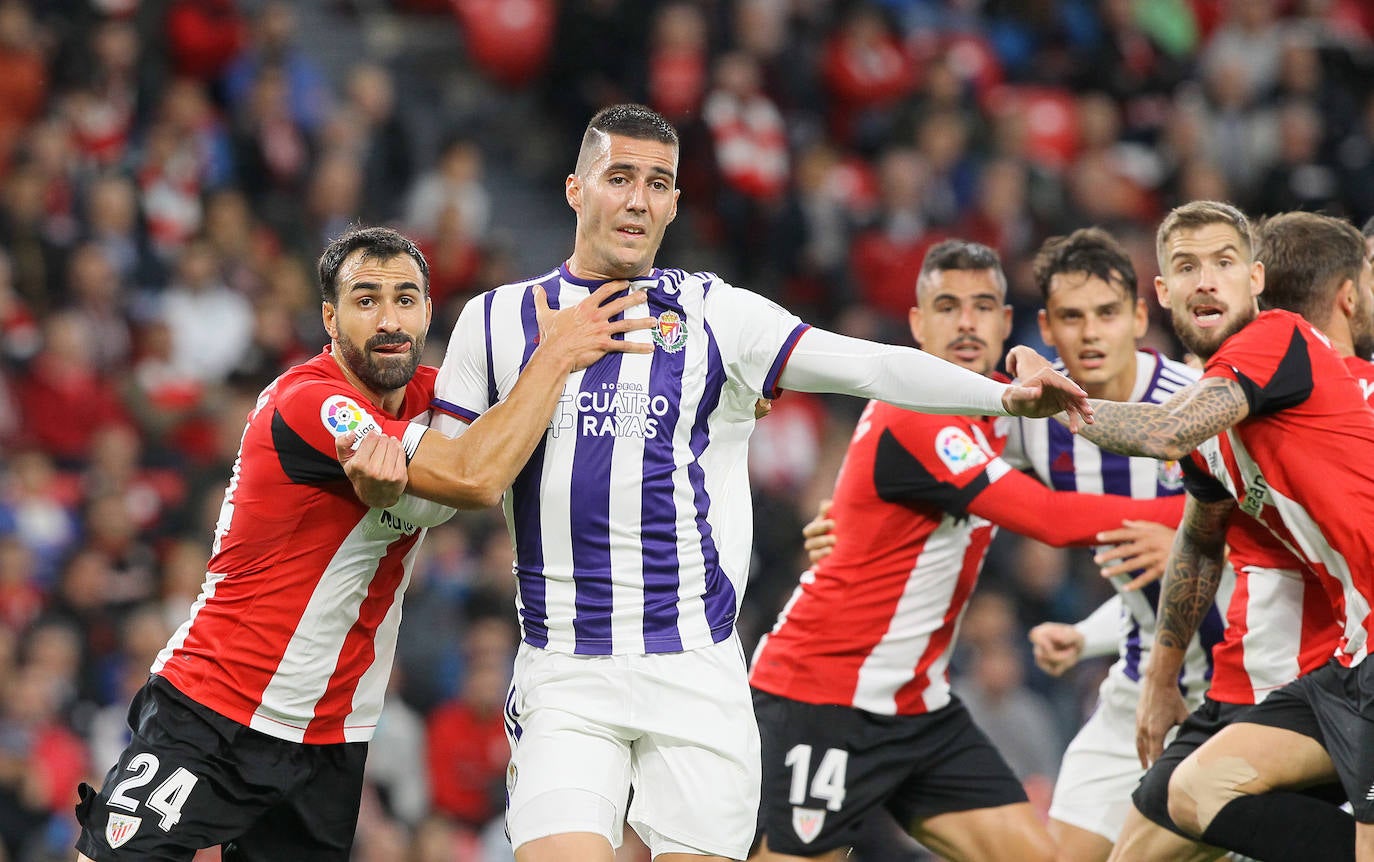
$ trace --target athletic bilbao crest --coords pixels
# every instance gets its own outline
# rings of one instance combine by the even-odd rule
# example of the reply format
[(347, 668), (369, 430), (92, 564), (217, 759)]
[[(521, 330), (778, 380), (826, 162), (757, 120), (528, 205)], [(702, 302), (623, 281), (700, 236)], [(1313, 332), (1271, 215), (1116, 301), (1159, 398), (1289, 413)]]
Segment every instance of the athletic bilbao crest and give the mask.
[(110, 813), (107, 823), (105, 834), (108, 845), (113, 849), (120, 847), (129, 841), (136, 833), (141, 823), (141, 818), (114, 813)]
[(797, 836), (805, 843), (811, 843), (820, 833), (823, 827), (826, 811), (822, 809), (817, 809), (794, 807), (792, 813), (792, 825)]
[(665, 311), (658, 316), (658, 322), (653, 331), (653, 339), (665, 352), (675, 353), (684, 349), (687, 338), (687, 333), (684, 320), (674, 311)]

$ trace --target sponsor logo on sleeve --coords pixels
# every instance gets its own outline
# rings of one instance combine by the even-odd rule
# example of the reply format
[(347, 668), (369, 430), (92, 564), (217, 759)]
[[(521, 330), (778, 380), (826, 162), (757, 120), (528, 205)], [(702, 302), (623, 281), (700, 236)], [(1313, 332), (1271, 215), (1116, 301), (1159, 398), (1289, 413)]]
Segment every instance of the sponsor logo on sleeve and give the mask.
[(988, 462), (989, 456), (968, 434), (965, 430), (958, 427), (950, 426), (940, 430), (936, 437), (936, 451), (939, 458), (953, 474), (958, 474)]
[(371, 414), (350, 397), (342, 395), (337, 395), (325, 400), (321, 407), (321, 421), (334, 437), (341, 437), (351, 431), (356, 433), (358, 441), (374, 431), (379, 430), (380, 426)]

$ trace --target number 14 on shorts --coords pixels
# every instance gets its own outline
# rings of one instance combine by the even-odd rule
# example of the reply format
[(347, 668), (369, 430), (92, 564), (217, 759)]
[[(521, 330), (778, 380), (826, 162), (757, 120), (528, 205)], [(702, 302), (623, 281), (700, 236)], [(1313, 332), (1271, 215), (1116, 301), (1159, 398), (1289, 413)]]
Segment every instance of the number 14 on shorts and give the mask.
[[(183, 767), (178, 767), (148, 794), (143, 804), (159, 817), (158, 826), (166, 833), (181, 819), (181, 810), (199, 779)], [(108, 805), (134, 815), (138, 810), (140, 802), (127, 793), (149, 784), (156, 778), (160, 762), (154, 754), (140, 753), (131, 759), (124, 769), (131, 774), (115, 786), (108, 800)], [(142, 823), (142, 818), (111, 813), (106, 828), (106, 838), (112, 848), (117, 848), (131, 839)]]
[(840, 811), (844, 801), (848, 754), (847, 750), (832, 748), (826, 749), (812, 776), (811, 767), (813, 748), (807, 744), (797, 744), (787, 752), (784, 764), (792, 770), (789, 795), (789, 801), (793, 807), (793, 828), (801, 840), (809, 844), (820, 832), (824, 823), (825, 810), (803, 807), (808, 800), (808, 777), (810, 798), (822, 801), (830, 812)]

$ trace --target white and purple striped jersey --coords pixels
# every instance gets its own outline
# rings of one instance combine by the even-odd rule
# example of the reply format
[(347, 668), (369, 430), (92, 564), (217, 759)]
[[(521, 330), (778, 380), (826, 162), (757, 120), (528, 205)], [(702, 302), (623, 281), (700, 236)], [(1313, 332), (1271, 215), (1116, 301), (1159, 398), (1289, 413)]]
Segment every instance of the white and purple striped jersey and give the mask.
[[(1066, 427), (1052, 420), (1014, 419), (1004, 459), (1022, 469), (1031, 469), (1043, 482), (1057, 490), (1128, 495), (1140, 499), (1184, 493), (1183, 474), (1178, 462), (1127, 456), (1105, 451), (1084, 437), (1071, 434)], [(1134, 592), (1120, 592), (1122, 610), (1119, 619), (1118, 657), (1103, 685), (1103, 695), (1122, 687), (1136, 688), (1153, 642), (1160, 585), (1156, 582)], [(1227, 607), (1235, 577), (1228, 566), (1213, 606), (1209, 609), (1187, 651), (1179, 683), (1191, 709), (1197, 706), (1210, 683), (1213, 666), (1211, 650), (1224, 634), (1224, 614), (1217, 609)], [(1136, 402), (1161, 403), (1200, 377), (1199, 372), (1150, 350), (1137, 350), (1137, 378), (1129, 400)], [(1117, 589), (1132, 579), (1124, 574), (1112, 580)], [(1056, 370), (1065, 371), (1061, 362), (1056, 361)]]
[[(702, 647), (728, 638), (733, 630), (748, 571), (752, 538), (752, 508), (747, 469), (747, 448), (758, 397), (774, 397), (783, 365), (807, 326), (786, 310), (752, 292), (732, 287), (712, 274), (657, 269), (634, 284), (648, 291), (648, 302), (629, 309), (628, 316), (657, 316), (658, 327), (625, 336), (655, 344), (653, 354), (608, 354), (588, 368), (570, 375), (545, 437), (504, 497), (504, 509), (516, 549), (517, 605), (524, 640), (533, 646), (569, 653), (597, 655), (671, 652)], [(434, 427), (451, 436), (507, 395), (537, 344), (534, 287), (543, 286), (553, 309), (577, 303), (604, 282), (575, 278), (565, 265), (537, 279), (499, 287), (468, 302), (454, 331), (436, 385)]]

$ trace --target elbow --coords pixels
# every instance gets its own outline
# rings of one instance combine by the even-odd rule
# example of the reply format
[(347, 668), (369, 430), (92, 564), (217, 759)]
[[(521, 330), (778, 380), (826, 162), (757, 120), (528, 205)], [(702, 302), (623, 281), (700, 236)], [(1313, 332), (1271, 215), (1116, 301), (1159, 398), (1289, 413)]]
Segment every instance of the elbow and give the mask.
[(452, 507), (463, 510), (480, 510), (490, 508), (497, 505), (501, 502), (505, 488), (497, 485), (494, 481), (485, 480), (480, 478), (458, 484), (451, 499), (445, 502)]
[(1172, 440), (1160, 444), (1158, 453), (1148, 453), (1153, 457), (1160, 460), (1169, 460), (1178, 461), (1188, 456), (1196, 447), (1179, 440)]

